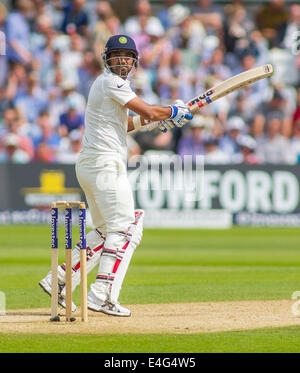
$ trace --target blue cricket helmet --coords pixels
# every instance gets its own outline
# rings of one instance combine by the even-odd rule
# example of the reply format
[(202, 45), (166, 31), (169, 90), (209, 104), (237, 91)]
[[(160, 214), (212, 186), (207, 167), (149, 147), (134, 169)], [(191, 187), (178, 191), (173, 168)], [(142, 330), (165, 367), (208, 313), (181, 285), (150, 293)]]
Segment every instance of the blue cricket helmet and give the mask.
[(106, 44), (104, 52), (106, 54), (114, 50), (127, 50), (131, 51), (135, 53), (136, 57), (138, 57), (138, 53), (134, 40), (130, 37), (126, 35), (115, 35), (109, 38)]

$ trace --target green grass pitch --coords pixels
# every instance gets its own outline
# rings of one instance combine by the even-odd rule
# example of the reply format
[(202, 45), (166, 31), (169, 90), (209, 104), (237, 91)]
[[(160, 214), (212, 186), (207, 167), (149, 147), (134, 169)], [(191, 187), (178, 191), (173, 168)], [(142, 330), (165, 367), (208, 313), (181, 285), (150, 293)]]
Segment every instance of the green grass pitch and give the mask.
[[(161, 230), (145, 229), (141, 246), (136, 250), (127, 275), (120, 298), (120, 303), (131, 304), (249, 300), (290, 299), (293, 292), (300, 290), (300, 261), (299, 228), (236, 228), (226, 230)], [(293, 326), (284, 328), (276, 328), (216, 333), (184, 335), (138, 335), (82, 336), (28, 335), (2, 335), (0, 329), (0, 352), (95, 352), (95, 346), (104, 344), (107, 352), (299, 352), (300, 338), (299, 327)], [(48, 272), (50, 265), (50, 226), (0, 226), (0, 291), (5, 292), (7, 309), (35, 308), (49, 307), (49, 298), (43, 294), (37, 283)], [(60, 248), (64, 245), (63, 227), (60, 227)], [(79, 303), (79, 292), (75, 290), (74, 301)], [(78, 231), (74, 229), (74, 243), (78, 238)], [(89, 283), (94, 280), (95, 275), (89, 274)], [(64, 259), (64, 251), (60, 250), (60, 260)]]

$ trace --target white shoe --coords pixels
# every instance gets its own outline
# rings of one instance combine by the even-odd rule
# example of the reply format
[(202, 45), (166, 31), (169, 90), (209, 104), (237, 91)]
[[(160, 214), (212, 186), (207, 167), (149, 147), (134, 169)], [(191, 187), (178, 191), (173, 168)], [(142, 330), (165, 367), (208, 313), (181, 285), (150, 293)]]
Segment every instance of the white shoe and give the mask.
[(109, 300), (107, 300), (103, 306), (101, 312), (102, 312), (109, 315), (118, 316), (127, 317), (131, 316), (131, 311), (128, 309), (122, 306), (117, 302), (113, 302)]
[[(39, 282), (39, 285), (50, 297), (51, 295), (52, 290), (51, 285), (51, 276), (49, 282), (49, 276), (47, 276)], [(58, 287), (58, 304), (64, 308), (66, 308), (66, 305), (65, 298), (64, 298), (60, 295), (64, 286), (64, 284), (59, 284)], [(76, 306), (72, 301), (72, 312), (75, 312), (76, 310)]]
[(127, 317), (131, 316), (131, 311), (128, 309), (122, 306), (117, 302), (112, 302), (111, 300), (107, 300), (104, 302), (95, 297), (95, 295), (90, 291), (88, 294), (87, 305), (88, 303), (88, 309), (98, 312), (101, 312), (110, 315), (122, 317)]

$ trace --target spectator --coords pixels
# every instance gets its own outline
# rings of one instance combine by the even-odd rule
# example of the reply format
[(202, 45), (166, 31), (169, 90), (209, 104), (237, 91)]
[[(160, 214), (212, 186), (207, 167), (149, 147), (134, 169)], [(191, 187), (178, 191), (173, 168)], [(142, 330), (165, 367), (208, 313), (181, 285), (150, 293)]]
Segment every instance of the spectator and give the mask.
[(223, 23), (223, 9), (219, 6), (215, 5), (212, 0), (198, 0), (197, 5), (192, 11), (194, 18), (200, 21), (205, 27), (208, 34), (213, 34), (219, 36), (221, 35)]
[(300, 28), (300, 5), (298, 4), (292, 4), (289, 8), (289, 18), (278, 27), (277, 32), (277, 41), (276, 45), (285, 49), (292, 50), (293, 46), (295, 32), (299, 32)]
[(63, 5), (63, 0), (51, 0), (45, 4), (44, 13), (42, 14), (46, 14), (50, 16), (52, 21), (53, 28), (57, 31), (61, 31), (61, 27), (63, 23), (64, 18)]
[(196, 75), (197, 73), (196, 80), (196, 90), (205, 88), (202, 82), (209, 78), (210, 84), (215, 85), (219, 83), (224, 80), (228, 79), (232, 74), (230, 68), (225, 65), (224, 60), (224, 53), (222, 48), (216, 48), (213, 52), (211, 58), (205, 64), (201, 64), (197, 70)]
[(84, 96), (76, 90), (76, 87), (74, 82), (66, 79), (61, 82), (62, 97), (62, 101), (63, 99), (65, 106), (66, 111), (71, 101), (75, 107), (76, 104), (76, 108), (78, 112), (82, 115), (84, 115), (85, 108), (86, 102)]
[(71, 41), (69, 50), (65, 51), (61, 56), (60, 60), (59, 67), (65, 79), (68, 80), (73, 81), (76, 87), (79, 81), (78, 73), (78, 69), (81, 65), (83, 61), (83, 54), (85, 49), (85, 45), (84, 40), (78, 33), (73, 33), (70, 36), (70, 41)]
[(152, 30), (163, 30), (163, 26), (157, 17), (152, 15), (151, 5), (148, 0), (138, 0), (136, 4), (135, 9), (136, 14), (130, 17), (125, 21), (124, 26), (124, 32), (129, 35), (133, 37), (141, 33), (142, 30), (141, 23), (147, 27)]
[(57, 156), (56, 160), (60, 163), (71, 164), (75, 164), (78, 156), (81, 149), (81, 141), (82, 135), (80, 130), (74, 130), (70, 132), (67, 145), (65, 144), (63, 148), (59, 150)]
[(189, 32), (184, 32), (184, 31), (189, 23), (190, 19), (190, 9), (182, 4), (176, 4), (172, 6), (168, 11), (169, 17), (170, 27), (167, 33), (168, 36), (171, 40), (174, 48), (188, 48)]
[(110, 36), (118, 34), (122, 34), (122, 26), (119, 19), (116, 15), (112, 8), (110, 1), (98, 1), (96, 5), (95, 11), (98, 18), (97, 22), (93, 25), (92, 32), (92, 36), (94, 47), (95, 52), (103, 50), (106, 42)]
[[(246, 96), (247, 105), (251, 110), (253, 114), (252, 119), (259, 107), (263, 109), (265, 102), (269, 100), (269, 81), (266, 79), (262, 79), (254, 84), (246, 87), (241, 91), (235, 92), (231, 95), (231, 101), (232, 103), (239, 94), (245, 94)], [(246, 53), (242, 57), (240, 67), (233, 72), (233, 74), (237, 74), (242, 72), (253, 68), (257, 66), (257, 62), (255, 56), (251, 53)]]
[(90, 51), (86, 51), (83, 55), (83, 59), (82, 63), (78, 68), (78, 83), (77, 88), (79, 93), (83, 95), (86, 100), (87, 100), (89, 92), (91, 85), (96, 78), (102, 71), (100, 63), (96, 57), (95, 57), (94, 53)]
[(225, 132), (224, 126), (220, 121), (219, 119), (214, 117), (215, 116), (206, 116), (206, 122), (207, 132), (211, 134), (211, 135), (219, 140), (224, 136)]
[(216, 14), (220, 16), (221, 17), (223, 13), (223, 9), (222, 6), (214, 4), (214, 0), (198, 0), (196, 1), (197, 5), (192, 8), (192, 12), (197, 14), (198, 13), (209, 16), (209, 15)]
[(19, 148), (19, 138), (16, 134), (12, 133), (8, 133), (2, 140), (2, 144), (3, 149), (0, 153), (0, 162), (3, 163), (10, 163), (8, 162), (17, 163), (26, 163), (30, 162), (30, 158), (27, 153), (23, 150)]
[(244, 133), (246, 129), (246, 125), (242, 118), (238, 117), (232, 117), (227, 120), (226, 126), (226, 132), (224, 136), (220, 140), (219, 145), (220, 149), (224, 151), (230, 158), (231, 162), (234, 163), (240, 162), (241, 156), (240, 147), (238, 142), (240, 136)]
[(4, 112), (3, 115), (3, 119), (1, 125), (0, 138), (4, 136), (9, 130), (9, 129), (14, 121), (17, 120), (18, 117), (16, 109), (12, 107), (8, 107)]
[[(3, 5), (5, 4), (0, 3), (0, 29), (3, 33), (5, 30), (5, 23), (7, 16), (7, 8)], [(2, 48), (2, 45), (1, 46)]]
[(282, 120), (275, 116), (276, 117), (269, 118), (267, 122), (267, 130), (266, 134), (258, 143), (258, 151), (257, 153), (260, 159), (265, 163), (290, 164), (295, 162), (294, 154), (291, 148), (290, 140), (282, 136), (281, 133)]
[(285, 7), (284, 0), (271, 0), (271, 1), (262, 5), (259, 9), (256, 14), (256, 23), (258, 28), (272, 45), (272, 42), (276, 40), (277, 32), (280, 25), (288, 20), (288, 12)]
[[(7, 62), (7, 58), (5, 57), (6, 51), (5, 30), (5, 20), (7, 16), (7, 11), (4, 5), (0, 3), (0, 102), (4, 95), (5, 91), (4, 88), (7, 83), (7, 73), (8, 69)], [(0, 114), (1, 112), (1, 106), (0, 108)]]
[[(41, 39), (36, 41), (37, 45), (38, 44), (34, 52), (34, 57), (38, 65), (37, 70), (38, 76), (41, 86), (45, 90), (52, 84), (54, 79), (53, 77), (55, 69), (58, 65), (58, 61), (61, 55), (56, 53), (53, 46), (53, 42), (56, 36), (55, 30), (51, 27), (46, 25)], [(41, 16), (41, 23), (43, 19), (49, 19), (45, 16)]]
[(248, 91), (249, 90), (245, 89), (238, 93), (235, 99), (231, 104), (230, 109), (228, 115), (229, 119), (231, 117), (237, 116), (242, 118), (245, 122), (248, 126), (251, 122), (253, 118), (253, 114), (256, 109), (256, 105), (253, 105), (251, 101), (249, 100), (248, 99), (247, 94), (248, 96)]
[[(153, 27), (147, 26), (147, 28), (142, 30), (148, 41), (144, 48), (142, 48), (140, 62), (141, 66), (149, 71), (150, 80), (152, 87), (156, 88), (157, 80), (157, 72), (159, 69), (169, 67), (171, 62), (172, 46), (170, 42), (164, 35), (162, 29), (158, 29)], [(141, 35), (136, 35), (137, 37)]]
[[(53, 43), (55, 36), (51, 31), (47, 36), (46, 43), (43, 48), (36, 53), (36, 58), (40, 65), (39, 72), (40, 72), (39, 77), (42, 86), (49, 94), (52, 89), (57, 90), (60, 86), (62, 80), (61, 59), (62, 54), (59, 49), (55, 49)], [(58, 70), (61, 74), (61, 79), (57, 81), (57, 74)]]
[(257, 142), (258, 146), (259, 146), (260, 141), (264, 138), (265, 132), (265, 121), (257, 121), (253, 120), (250, 124), (249, 126), (249, 130), (248, 134), (252, 136)]
[(300, 88), (298, 88), (297, 97), (296, 108), (292, 118), (293, 118), (293, 127), (297, 121), (300, 119)]
[(205, 118), (200, 115), (195, 115), (191, 121), (188, 128), (185, 131), (182, 137), (180, 138), (177, 149), (177, 152), (183, 160), (185, 155), (191, 155), (194, 162), (196, 160), (196, 156), (200, 154), (200, 155), (204, 155), (204, 146), (203, 144), (204, 138)]
[(46, 92), (42, 90), (39, 84), (38, 79), (35, 73), (31, 73), (28, 78), (27, 82), (26, 93), (20, 97), (15, 100), (15, 104), (25, 118), (28, 122), (33, 123), (38, 117), (41, 111), (48, 108), (48, 98)]
[(16, 0), (15, 10), (8, 15), (6, 20), (5, 31), (7, 43), (7, 58), (9, 62), (13, 62), (17, 61), (29, 65), (32, 61), (32, 55), (30, 51), (30, 28), (27, 19), (28, 13), (32, 10), (33, 6), (32, 2), (29, 0)]
[(18, 98), (24, 96), (26, 93), (28, 80), (27, 71), (24, 65), (18, 62), (15, 62), (10, 64), (10, 68), (8, 77), (7, 86), (5, 92), (5, 97), (7, 101), (11, 103), (15, 102)]
[(36, 19), (34, 30), (30, 35), (30, 45), (32, 53), (34, 54), (44, 47), (46, 43), (49, 34), (50, 34), (54, 35), (54, 31), (52, 27), (52, 21), (50, 17), (50, 16), (43, 14)]
[[(86, 101), (83, 95), (77, 91), (75, 85), (73, 81), (66, 80), (62, 80), (59, 87), (55, 87), (57, 88), (55, 92), (53, 90), (53, 97), (50, 96), (52, 100), (51, 103), (49, 113), (50, 111), (51, 121), (56, 129), (60, 124), (60, 116), (68, 111), (68, 106), (71, 99), (78, 112), (83, 118), (84, 114), (85, 106)], [(57, 78), (60, 79), (60, 70), (57, 73)]]
[(293, 131), (291, 141), (291, 148), (295, 155), (295, 162), (299, 164), (300, 162), (300, 117), (295, 123), (293, 127)]
[(171, 92), (173, 87), (174, 86), (178, 87), (178, 97), (185, 102), (189, 101), (191, 97), (195, 97), (194, 84), (194, 74), (191, 68), (184, 63), (182, 50), (175, 49), (172, 54), (170, 63), (168, 63), (164, 66), (162, 66), (158, 69), (157, 76), (157, 89), (158, 93), (162, 100), (171, 100), (172, 96)]
[(206, 35), (205, 29), (201, 22), (191, 17), (189, 8), (180, 4), (174, 4), (169, 10), (169, 14), (171, 26), (167, 33), (168, 38), (171, 40), (174, 49), (179, 49), (184, 55), (185, 66), (194, 70), (195, 71), (199, 62), (199, 53), (201, 55)]
[(41, 142), (38, 146), (35, 152), (35, 156), (34, 160), (35, 162), (48, 163), (52, 163), (56, 161), (56, 159), (51, 149), (45, 142)]
[(237, 68), (241, 58), (246, 55), (254, 55), (258, 65), (267, 63), (269, 62), (268, 57), (267, 41), (263, 36), (261, 32), (256, 29), (253, 21), (250, 17), (244, 6), (238, 5), (230, 5), (225, 6), (228, 15), (225, 20), (224, 27), (224, 41), (226, 49), (226, 63), (231, 66)]
[(245, 8), (245, 7), (239, 4), (237, 5), (230, 4), (225, 6), (225, 11), (226, 17), (224, 21), (224, 41), (227, 53), (236, 53), (237, 48), (241, 48), (241, 44), (248, 44), (247, 40), (248, 40), (250, 34), (253, 30), (255, 26), (253, 22), (249, 17)]
[(240, 148), (241, 158), (240, 157), (240, 162), (247, 164), (248, 164), (254, 165), (262, 163), (260, 159), (256, 154), (257, 143), (255, 139), (248, 135), (243, 135), (239, 137), (237, 142)]
[(140, 54), (142, 58), (142, 62), (143, 64), (144, 53), (149, 51), (149, 43), (154, 44), (158, 41), (163, 39), (167, 39), (165, 37), (164, 31), (162, 26), (157, 25), (153, 25), (153, 23), (149, 21), (147, 16), (144, 15), (138, 18), (139, 26), (139, 30), (133, 37), (140, 52)]
[[(59, 135), (54, 131), (49, 112), (47, 111), (42, 111), (36, 121), (35, 125), (31, 129), (30, 135), (32, 139), (35, 150), (37, 151), (41, 143), (45, 144), (47, 148), (49, 154), (50, 152), (54, 155), (51, 156), (52, 162), (55, 158), (55, 155), (57, 152), (60, 145), (61, 139)], [(43, 154), (46, 147), (43, 147)]]
[(65, 137), (69, 135), (70, 132), (76, 129), (83, 130), (84, 122), (84, 116), (78, 112), (77, 108), (76, 101), (71, 98), (73, 97), (71, 97), (67, 100), (68, 102), (68, 107), (67, 111), (60, 116), (59, 134), (61, 137)]
[[(256, 110), (256, 113), (254, 117), (254, 122), (261, 122), (268, 121), (272, 117), (276, 116), (282, 121), (282, 125), (281, 129), (286, 137), (289, 137), (291, 133), (292, 119), (292, 113), (288, 111), (288, 107), (287, 103), (282, 94), (278, 89), (274, 89), (272, 96), (269, 102), (263, 103), (258, 106)], [(260, 124), (255, 124), (258, 125)]]
[(32, 141), (29, 135), (29, 130), (30, 126), (28, 123), (17, 110), (13, 108), (6, 111), (6, 117), (5, 126), (6, 126), (4, 135), (9, 133), (14, 134), (18, 137), (18, 146), (22, 151), (26, 152), (30, 160), (32, 160), (34, 155), (34, 150)]
[(145, 101), (153, 105), (159, 105), (160, 101), (160, 97), (153, 91), (150, 83), (150, 79), (148, 74), (147, 73), (143, 68), (139, 67), (136, 73), (132, 82), (135, 93)]
[(170, 15), (170, 11), (171, 7), (177, 3), (177, 0), (166, 0), (164, 1), (164, 5), (157, 13), (157, 17), (160, 21), (166, 32), (172, 25), (172, 23)]
[(219, 142), (217, 138), (210, 136), (209, 136), (204, 139), (204, 164), (229, 164), (230, 162), (230, 158), (228, 154), (218, 147)]
[(33, 0), (34, 6), (34, 11), (35, 19), (36, 19), (41, 16), (45, 15), (47, 11), (47, 7), (46, 0)]
[(69, 34), (75, 32), (83, 36), (88, 37), (88, 15), (84, 8), (85, 6), (86, 0), (74, 0), (71, 2), (69, 2), (63, 10), (64, 14), (64, 17), (61, 29), (64, 33)]
[(247, 48), (254, 55), (255, 55), (256, 60), (256, 64), (259, 65), (265, 64), (270, 62), (270, 58), (269, 54), (268, 43), (266, 39), (260, 31), (256, 29), (255, 29), (250, 33), (249, 38), (249, 44), (244, 47), (245, 48), (240, 48), (240, 54), (241, 52), (245, 55), (247, 52)]

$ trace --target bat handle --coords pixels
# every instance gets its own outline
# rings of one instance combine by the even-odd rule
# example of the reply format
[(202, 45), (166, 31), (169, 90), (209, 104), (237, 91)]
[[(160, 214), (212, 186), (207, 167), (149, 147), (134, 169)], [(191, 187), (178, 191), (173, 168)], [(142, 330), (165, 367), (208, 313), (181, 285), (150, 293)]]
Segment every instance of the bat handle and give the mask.
[(157, 121), (158, 122), (150, 122), (142, 127), (149, 131), (154, 130), (152, 129), (158, 128), (159, 124), (161, 123)]

